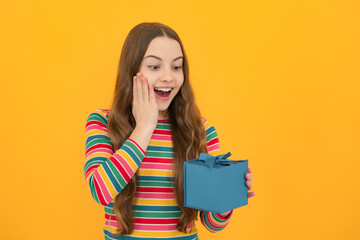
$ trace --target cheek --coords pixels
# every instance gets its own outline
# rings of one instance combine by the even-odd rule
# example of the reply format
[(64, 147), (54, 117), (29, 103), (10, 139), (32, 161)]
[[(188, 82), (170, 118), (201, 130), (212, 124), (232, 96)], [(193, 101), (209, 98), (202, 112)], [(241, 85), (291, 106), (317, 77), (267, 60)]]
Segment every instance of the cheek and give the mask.
[(179, 87), (180, 88), (181, 88), (184, 82), (184, 78), (182, 77), (179, 81), (178, 83)]
[(139, 72), (143, 74), (143, 75), (147, 80), (150, 85), (154, 85), (156, 78), (155, 74), (150, 71), (148, 71), (145, 69), (140, 69)]
[(180, 89), (183, 84), (184, 82), (184, 74), (183, 73), (179, 73), (176, 77), (176, 84)]
[(146, 76), (144, 73), (144, 75), (148, 82), (148, 84), (154, 86), (155, 80), (156, 79), (152, 76), (148, 74)]

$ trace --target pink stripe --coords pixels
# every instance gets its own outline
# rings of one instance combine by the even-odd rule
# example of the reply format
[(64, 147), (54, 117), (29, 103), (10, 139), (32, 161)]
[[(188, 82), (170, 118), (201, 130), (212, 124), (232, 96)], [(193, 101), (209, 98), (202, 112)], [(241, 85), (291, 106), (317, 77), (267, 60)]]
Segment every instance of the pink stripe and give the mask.
[(88, 152), (85, 156), (86, 159), (89, 155), (100, 152), (101, 153), (107, 153), (111, 155), (114, 153), (109, 149), (107, 148), (96, 148)]
[[(135, 224), (134, 229), (134, 230), (141, 231), (152, 231), (150, 230), (157, 231), (176, 231), (176, 224), (161, 224), (163, 225), (156, 224), (152, 225), (146, 224)], [(189, 224), (187, 228), (188, 230), (195, 224)]]
[(209, 231), (213, 233), (217, 232), (209, 228), (209, 225), (208, 227), (209, 224), (206, 224), (204, 219), (204, 215), (202, 215), (201, 220), (201, 222), (205, 228)]
[(193, 228), (191, 227), (195, 226), (194, 222), (192, 223), (190, 223), (187, 228), (188, 229)]
[(151, 139), (156, 140), (168, 141), (172, 141), (172, 137), (171, 136), (163, 135), (152, 135)]
[(135, 194), (135, 198), (139, 198), (154, 199), (175, 199), (175, 197), (174, 193), (148, 193), (142, 192), (138, 192)]
[(104, 130), (107, 129), (103, 127), (98, 125), (90, 125), (86, 128), (86, 132), (90, 130)]
[(93, 165), (86, 169), (86, 173), (85, 176), (87, 180), (88, 178), (90, 173), (95, 172), (93, 170), (95, 169), (96, 171), (96, 169), (99, 165), (98, 163), (97, 165)]
[(117, 160), (118, 160), (123, 167), (124, 167), (128, 174), (130, 178), (134, 175), (134, 171), (129, 164), (119, 153), (116, 153), (112, 156)]
[(210, 216), (211, 214), (212, 213), (208, 212), (207, 218), (209, 222), (213, 227), (217, 228), (221, 228), (227, 225), (228, 222), (224, 222), (227, 224), (219, 224), (214, 222)]
[(142, 162), (140, 166), (141, 169), (145, 169), (160, 170), (172, 170), (172, 164), (158, 164), (146, 163)]
[(158, 225), (160, 224), (154, 225), (149, 225), (135, 224), (134, 229), (134, 230), (141, 231), (176, 231), (176, 224), (168, 224)]
[[(100, 188), (105, 199), (107, 203), (111, 202), (112, 199), (108, 190), (101, 176), (98, 171), (95, 171), (94, 176), (96, 179), (96, 180), (100, 186)], [(98, 194), (100, 194), (99, 192)]]
[(219, 148), (219, 144), (215, 144), (207, 148), (209, 152), (221, 149)]
[(107, 220), (105, 225), (117, 228), (120, 228), (121, 225), (116, 222), (118, 221), (110, 221), (110, 225), (109, 222), (109, 220)]

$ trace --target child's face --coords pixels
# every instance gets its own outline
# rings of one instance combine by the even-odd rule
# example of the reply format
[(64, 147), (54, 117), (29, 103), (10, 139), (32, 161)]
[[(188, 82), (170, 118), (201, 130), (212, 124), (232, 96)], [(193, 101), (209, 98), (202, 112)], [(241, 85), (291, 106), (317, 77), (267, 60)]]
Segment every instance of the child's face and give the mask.
[(171, 102), (178, 92), (182, 85), (184, 80), (184, 76), (182, 67), (183, 61), (183, 55), (179, 43), (175, 40), (165, 37), (157, 37), (152, 40), (148, 47), (140, 66), (139, 72), (143, 74), (148, 81), (148, 83), (154, 87), (157, 105), (159, 110), (159, 118), (167, 118), (167, 110)]

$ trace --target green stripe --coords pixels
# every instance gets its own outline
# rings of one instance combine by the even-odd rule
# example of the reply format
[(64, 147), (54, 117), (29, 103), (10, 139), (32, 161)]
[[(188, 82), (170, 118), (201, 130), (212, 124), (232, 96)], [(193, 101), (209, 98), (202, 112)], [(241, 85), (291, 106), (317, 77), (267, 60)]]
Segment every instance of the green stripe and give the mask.
[(85, 172), (84, 172), (85, 174), (88, 169), (89, 168), (94, 165), (100, 165), (107, 159), (104, 157), (96, 157), (89, 159), (86, 163), (84, 167)]
[(110, 208), (105, 206), (104, 208), (105, 212), (105, 213), (110, 214), (112, 210), (112, 214), (116, 214), (115, 213), (113, 210), (113, 208)]
[(141, 212), (135, 211), (135, 217), (144, 218), (179, 218), (181, 216), (182, 212)]
[(219, 218), (216, 214), (217, 213), (211, 213), (214, 218), (218, 223), (219, 221), (219, 224), (225, 223), (227, 220), (223, 220)]
[[(112, 146), (112, 144), (109, 138), (106, 139), (102, 138), (98, 138), (96, 139), (95, 139), (91, 141), (86, 144), (86, 150), (93, 146), (97, 144), (106, 144)], [(96, 135), (91, 135), (94, 136)]]
[(217, 133), (215, 132), (211, 133), (211, 134), (207, 136), (207, 141), (209, 141), (217, 137)]
[(174, 156), (174, 154), (173, 153), (165, 152), (154, 152), (148, 151), (147, 153), (147, 157), (160, 157), (169, 158), (173, 158)]
[[(104, 139), (105, 143), (106, 144), (110, 144), (112, 148), (113, 146), (111, 141), (109, 141), (109, 137), (104, 134), (95, 134), (91, 133), (93, 134), (89, 136), (86, 139), (86, 147), (90, 141), (91, 142), (96, 139)], [(108, 142), (110, 143), (107, 143)]]
[(156, 129), (163, 130), (171, 130), (171, 125), (170, 124), (158, 123), (156, 127)]
[[(118, 191), (120, 191), (121, 188), (122, 190), (122, 188), (115, 177), (108, 163), (109, 162), (104, 162), (102, 165), (103, 168), (106, 174), (107, 175), (102, 177), (104, 178), (108, 178), (110, 181), (113, 187)], [(108, 187), (110, 187), (109, 185)]]
[(122, 190), (127, 184), (123, 177), (120, 173), (119, 171), (111, 161), (109, 161), (109, 165), (113, 173), (114, 173), (115, 177), (119, 182), (121, 187), (121, 189), (117, 189), (117, 191)]
[(124, 145), (126, 145), (134, 151), (138, 158), (142, 159), (141, 160), (143, 159), (145, 155), (143, 153), (138, 147), (138, 146), (131, 141), (129, 140), (128, 140), (124, 142)]
[(140, 165), (143, 158), (144, 157), (139, 158), (139, 155), (135, 154), (137, 153), (133, 151), (136, 150), (131, 148), (136, 148), (133, 144), (129, 146), (128, 144), (123, 144), (121, 147), (122, 150), (126, 152), (134, 163), (138, 166)]
[(140, 187), (174, 187), (174, 184), (170, 182), (149, 182), (139, 181), (138, 184)]
[(205, 225), (209, 228), (214, 231), (217, 231), (218, 229), (212, 226), (208, 221), (206, 212), (204, 212), (203, 217)]
[(86, 122), (93, 121), (98, 121), (103, 123), (104, 125), (105, 123), (105, 127), (107, 125), (107, 121), (103, 116), (96, 112), (92, 113), (91, 113), (88, 118)]

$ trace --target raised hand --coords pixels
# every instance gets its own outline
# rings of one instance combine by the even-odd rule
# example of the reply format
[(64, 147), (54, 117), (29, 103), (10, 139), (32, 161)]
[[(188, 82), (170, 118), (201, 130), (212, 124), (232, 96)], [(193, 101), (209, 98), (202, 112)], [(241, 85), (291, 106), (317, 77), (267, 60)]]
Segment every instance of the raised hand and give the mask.
[(159, 111), (157, 105), (153, 88), (153, 86), (149, 85), (147, 80), (141, 73), (137, 73), (137, 75), (133, 77), (133, 91), (132, 112), (136, 122), (135, 128), (129, 138), (130, 138), (137, 142), (140, 147), (141, 147), (145, 152), (147, 148), (154, 130), (157, 124)]
[(137, 75), (133, 77), (133, 97), (132, 112), (134, 116), (136, 122), (136, 126), (142, 128), (148, 128), (155, 129), (157, 123), (158, 117), (158, 109), (155, 97), (153, 86), (149, 85), (147, 80), (141, 73), (137, 73)]

